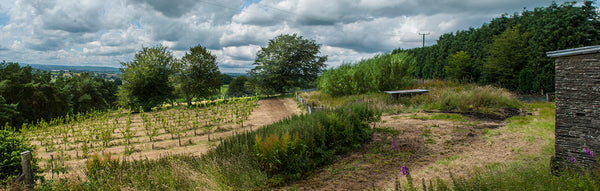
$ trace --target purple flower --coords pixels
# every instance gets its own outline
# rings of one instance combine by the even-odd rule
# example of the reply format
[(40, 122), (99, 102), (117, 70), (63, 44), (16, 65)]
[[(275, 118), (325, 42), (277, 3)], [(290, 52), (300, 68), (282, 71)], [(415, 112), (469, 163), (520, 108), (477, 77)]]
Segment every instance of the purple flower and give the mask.
[(405, 176), (409, 175), (409, 168), (404, 165), (402, 165), (401, 170), (404, 176), (407, 177)]
[(393, 138), (392, 139), (392, 144), (396, 152), (397, 151), (398, 151), (397, 147)]
[(589, 149), (586, 144), (584, 144), (584, 148), (585, 148), (587, 154), (592, 158), (593, 158), (593, 154)]
[(575, 159), (571, 154), (570, 152), (568, 153), (571, 161), (573, 163), (577, 166), (578, 166), (578, 165)]

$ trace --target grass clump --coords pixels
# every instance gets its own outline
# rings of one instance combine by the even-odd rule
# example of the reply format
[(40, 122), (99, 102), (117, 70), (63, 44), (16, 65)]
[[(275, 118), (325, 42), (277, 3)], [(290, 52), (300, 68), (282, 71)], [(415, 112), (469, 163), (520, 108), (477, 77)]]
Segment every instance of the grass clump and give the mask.
[(524, 163), (498, 164), (492, 166), (488, 168), (476, 170), (470, 177), (452, 178), (452, 184), (444, 183), (441, 181), (437, 181), (436, 190), (600, 190), (600, 174), (590, 173), (581, 174), (574, 171), (566, 171), (559, 175), (552, 175), (549, 169), (548, 161), (541, 161), (536, 163)]
[(427, 108), (448, 111), (468, 112), (491, 113), (495, 112), (497, 109), (506, 108), (521, 108), (521, 102), (511, 93), (505, 90), (490, 86), (465, 85), (457, 88), (447, 88), (439, 89), (426, 96), (430, 96), (430, 102), (425, 104)]

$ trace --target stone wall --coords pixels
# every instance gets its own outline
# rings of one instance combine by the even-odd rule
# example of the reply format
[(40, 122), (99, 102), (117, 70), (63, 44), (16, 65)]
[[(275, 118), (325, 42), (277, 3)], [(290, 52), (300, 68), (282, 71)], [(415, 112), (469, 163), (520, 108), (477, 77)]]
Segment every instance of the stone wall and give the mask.
[(563, 166), (566, 164), (572, 165), (569, 154), (577, 161), (578, 166), (588, 169), (600, 167), (598, 162), (587, 154), (584, 144), (593, 152), (595, 158), (598, 158), (600, 154), (600, 53), (594, 52), (575, 55), (556, 57), (556, 96), (555, 149), (555, 155), (553, 158), (553, 164)]

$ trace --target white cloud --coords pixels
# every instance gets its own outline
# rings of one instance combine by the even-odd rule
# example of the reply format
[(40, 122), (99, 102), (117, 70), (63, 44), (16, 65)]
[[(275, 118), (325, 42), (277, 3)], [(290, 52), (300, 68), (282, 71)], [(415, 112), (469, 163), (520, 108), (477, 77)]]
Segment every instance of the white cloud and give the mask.
[(347, 0), (265, 0), (250, 4), (245, 0), (179, 0), (173, 1), (151, 0), (13, 0), (0, 0), (0, 13), (10, 18), (4, 26), (0, 25), (0, 57), (6, 61), (38, 64), (101, 65), (119, 67), (119, 63), (132, 60), (135, 52), (145, 47), (162, 44), (168, 46), (180, 58), (189, 48), (199, 44), (211, 50), (218, 58), (219, 65), (224, 72), (244, 72), (251, 69), (257, 51), (277, 35), (296, 33), (307, 39), (313, 39), (322, 46), (321, 53), (328, 56), (328, 66), (336, 66), (344, 62), (353, 62), (398, 48), (410, 48), (422, 46), (420, 32), (430, 32), (425, 45), (432, 45), (441, 34), (480, 26), (503, 13), (512, 13), (523, 9), (549, 5), (553, 0), (528, 1), (516, 0), (499, 1), (495, 0)]

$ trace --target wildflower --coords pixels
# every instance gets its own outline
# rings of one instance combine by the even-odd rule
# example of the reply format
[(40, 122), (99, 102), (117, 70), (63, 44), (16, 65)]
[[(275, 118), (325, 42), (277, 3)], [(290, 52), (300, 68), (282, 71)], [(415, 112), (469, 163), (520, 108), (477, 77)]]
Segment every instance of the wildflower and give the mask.
[(403, 164), (401, 168), (402, 174), (406, 177), (408, 174), (409, 176), (409, 168), (404, 165)]
[(593, 154), (589, 149), (585, 143), (584, 146), (584, 147), (587, 154), (592, 158), (593, 158)]
[(571, 154), (570, 152), (568, 153), (571, 161), (572, 162), (577, 166), (578, 166), (578, 165), (575, 159)]
[(398, 151), (397, 147), (393, 138), (392, 139), (392, 144), (396, 152), (397, 151)]

